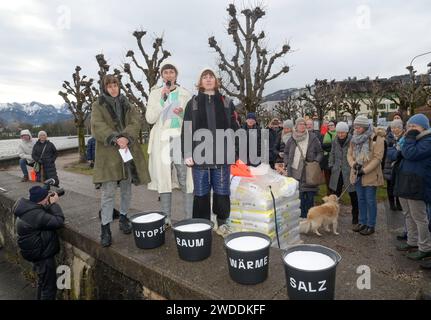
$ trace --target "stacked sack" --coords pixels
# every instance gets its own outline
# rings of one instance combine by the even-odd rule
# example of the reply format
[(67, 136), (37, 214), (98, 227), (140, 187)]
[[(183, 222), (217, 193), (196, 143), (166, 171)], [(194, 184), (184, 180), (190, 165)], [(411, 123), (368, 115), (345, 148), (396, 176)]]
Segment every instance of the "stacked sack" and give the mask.
[[(230, 218), (228, 222), (233, 232), (246, 231), (250, 231), (259, 232), (268, 235), (272, 240), (272, 246), (278, 247), (280, 242), (280, 248), (284, 249), (289, 245), (300, 243), (299, 230), (300, 204), (298, 187), (298, 183), (295, 179), (285, 177), (270, 168), (269, 165), (263, 164), (256, 168), (250, 168), (251, 174), (255, 177), (241, 177), (235, 176), (231, 177), (231, 209)], [(278, 241), (277, 238), (277, 228), (278, 229)], [(274, 211), (274, 201), (276, 206)]]

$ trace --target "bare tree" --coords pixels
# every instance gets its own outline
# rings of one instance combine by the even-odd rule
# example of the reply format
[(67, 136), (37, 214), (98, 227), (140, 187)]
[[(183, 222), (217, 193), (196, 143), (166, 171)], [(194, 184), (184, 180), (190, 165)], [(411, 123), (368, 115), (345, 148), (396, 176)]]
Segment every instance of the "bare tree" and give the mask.
[(229, 80), (226, 82), (222, 82), (222, 89), (229, 95), (238, 99), (244, 106), (247, 111), (251, 112), (255, 112), (262, 101), (263, 93), (266, 83), (288, 72), (290, 67), (284, 66), (276, 72), (272, 74), (272, 69), (275, 62), (289, 52), (290, 48), (289, 44), (284, 44), (279, 52), (271, 53), (269, 52), (264, 41), (266, 37), (264, 31), (258, 32), (256, 29), (257, 22), (265, 15), (265, 11), (259, 6), (242, 10), (240, 14), (244, 17), (245, 21), (242, 25), (238, 19), (237, 9), (234, 4), (230, 4), (227, 9), (229, 17), (227, 32), (231, 37), (235, 48), (235, 54), (229, 59), (217, 43), (215, 36), (208, 38), (209, 46), (215, 50), (218, 55), (218, 66), (223, 77)]
[(378, 109), (381, 104), (382, 100), (385, 98), (386, 92), (382, 83), (382, 81), (377, 78), (371, 82), (371, 86), (369, 91), (362, 98), (363, 103), (367, 105), (372, 114), (373, 124), (375, 126), (377, 126), (378, 118)]
[(345, 106), (345, 96), (346, 94), (344, 88), (342, 84), (334, 80), (332, 81), (331, 82), (331, 95), (330, 93), (331, 104), (330, 109), (335, 112), (335, 118), (338, 122), (340, 120)]
[(348, 113), (352, 116), (352, 121), (356, 118), (360, 111), (362, 98), (363, 96), (360, 91), (353, 87), (351, 84), (348, 83), (344, 85), (345, 96), (343, 108), (343, 111)]
[(64, 91), (59, 91), (58, 94), (63, 98), (74, 118), (74, 122), (77, 130), (80, 162), (86, 162), (85, 149), (85, 122), (91, 112), (92, 103), (97, 98), (99, 91), (93, 87), (93, 79), (87, 79), (86, 75), (80, 76), (81, 67), (76, 65), (75, 71), (72, 75), (73, 79), (73, 84), (65, 80), (63, 84)]
[(298, 101), (294, 96), (290, 95), (284, 100), (279, 102), (274, 108), (274, 114), (279, 118), (285, 120), (289, 119), (294, 120), (296, 120), (298, 111)]
[(332, 97), (331, 86), (326, 79), (324, 80), (320, 80), (316, 79), (313, 86), (309, 85), (306, 86), (307, 93), (302, 94), (299, 99), (309, 103), (313, 108), (317, 115), (319, 122), (322, 123), (325, 115), (327, 115), (331, 109), (331, 101)]

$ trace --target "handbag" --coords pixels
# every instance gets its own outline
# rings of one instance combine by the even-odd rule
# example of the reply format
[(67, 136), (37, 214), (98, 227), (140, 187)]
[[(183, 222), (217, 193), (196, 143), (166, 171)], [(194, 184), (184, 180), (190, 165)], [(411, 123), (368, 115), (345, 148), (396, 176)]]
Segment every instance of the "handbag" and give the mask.
[(304, 156), (303, 152), (301, 148), (297, 143), (295, 140), (295, 143), (299, 150), (301, 154), (302, 159), (304, 160), (305, 170), (305, 184), (307, 185), (314, 186), (318, 186), (324, 183), (325, 182), (319, 162), (316, 161), (308, 162)]
[[(40, 163), (36, 161), (33, 166), (34, 171), (38, 173), (38, 171), (39, 173), (41, 169), (41, 165)], [(47, 145), (47, 143), (46, 143), (42, 151), (41, 155), (39, 159), (42, 159), (43, 155)]]

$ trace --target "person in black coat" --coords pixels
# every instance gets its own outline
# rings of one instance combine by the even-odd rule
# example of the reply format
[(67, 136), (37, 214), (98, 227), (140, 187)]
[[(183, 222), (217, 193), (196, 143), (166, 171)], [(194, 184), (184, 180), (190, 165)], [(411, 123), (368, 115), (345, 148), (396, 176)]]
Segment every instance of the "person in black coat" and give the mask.
[(277, 142), (277, 138), (279, 134), (279, 120), (275, 118), (270, 122), (267, 129), (269, 130), (269, 163), (271, 168), (274, 169), (275, 163), (277, 159), (277, 154), (275, 151), (276, 144)]
[[(40, 131), (38, 134), (38, 140), (34, 146), (32, 152), (32, 156), (33, 160), (41, 165), (41, 170), (38, 174), (38, 181), (43, 181), (52, 178), (56, 181), (55, 186), (59, 186), (59, 180), (57, 174), (55, 163), (57, 156), (57, 150), (54, 144), (47, 139), (47, 135), (45, 131)], [(43, 172), (43, 177), (40, 173)]]
[(248, 112), (246, 119), (246, 123), (241, 127), (246, 131), (247, 145), (247, 159), (241, 159), (241, 153), (240, 155), (240, 159), (249, 166), (258, 167), (261, 163), (262, 154), (261, 147), (261, 138), (262, 140), (261, 132), (261, 128), (256, 121), (256, 114), (252, 112)]
[(29, 191), (30, 195), (29, 199), (20, 198), (14, 206), (13, 212), (17, 219), (16, 223), (20, 252), (24, 259), (33, 263), (34, 270), (38, 275), (38, 281), (37, 300), (55, 300), (57, 287), (56, 268), (55, 255), (60, 251), (60, 246), (58, 237), (56, 230), (64, 226), (64, 216), (61, 208), (58, 204), (58, 195), (47, 190), (39, 186), (34, 186)]

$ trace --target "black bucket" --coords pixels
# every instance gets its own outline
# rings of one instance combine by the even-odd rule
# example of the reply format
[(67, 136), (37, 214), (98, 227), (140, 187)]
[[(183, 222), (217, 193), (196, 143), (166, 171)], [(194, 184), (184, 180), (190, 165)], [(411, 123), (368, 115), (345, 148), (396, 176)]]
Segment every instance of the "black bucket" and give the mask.
[[(214, 223), (206, 219), (187, 219), (173, 225), (174, 235), (180, 259), (187, 261), (200, 261), (206, 259), (211, 255), (212, 239), (212, 230)], [(199, 228), (201, 231), (186, 230), (182, 231), (178, 229), (187, 228), (198, 227), (203, 224), (209, 227), (205, 229)]]
[[(166, 226), (165, 224), (166, 214), (162, 212), (158, 211), (150, 211), (148, 212), (140, 213), (135, 215), (130, 218), (132, 225), (135, 243), (138, 248), (145, 249), (150, 249), (159, 247), (165, 243), (165, 234)], [(156, 220), (145, 222), (136, 222), (135, 219), (146, 216), (150, 215), (152, 214), (157, 214), (163, 217)]]
[[(333, 300), (335, 295), (336, 269), (337, 265), (341, 260), (341, 256), (335, 251), (329, 248), (320, 245), (306, 244), (290, 246), (283, 255), (283, 261), (285, 268), (285, 272), (287, 284), (287, 290), (289, 298), (293, 300)], [(313, 256), (304, 257), (299, 251), (306, 252), (311, 252), (325, 255), (325, 257), (313, 254)], [(297, 252), (296, 257), (290, 256), (290, 263), (286, 262), (286, 258), (289, 254)], [(309, 261), (313, 261), (313, 266), (307, 264), (305, 258)], [(320, 268), (317, 264), (321, 264)]]
[[(249, 285), (261, 283), (267, 279), (268, 275), (269, 255), (270, 251), (271, 239), (267, 236), (263, 234), (255, 232), (239, 232), (228, 235), (225, 239), (224, 244), (226, 250), (228, 263), (229, 273), (232, 279), (237, 283)], [(232, 249), (233, 244), (230, 241), (243, 238), (239, 241), (243, 242), (242, 249), (237, 246)], [(253, 242), (253, 239), (248, 237), (255, 237), (261, 239)], [(254, 250), (253, 246), (257, 247)]]

